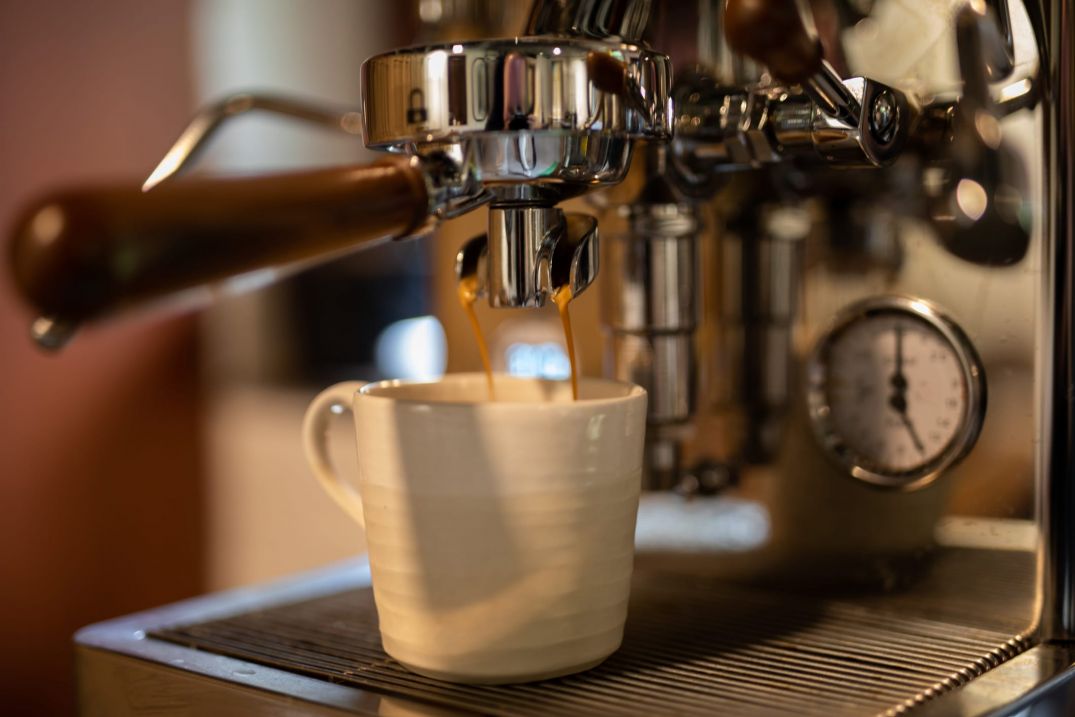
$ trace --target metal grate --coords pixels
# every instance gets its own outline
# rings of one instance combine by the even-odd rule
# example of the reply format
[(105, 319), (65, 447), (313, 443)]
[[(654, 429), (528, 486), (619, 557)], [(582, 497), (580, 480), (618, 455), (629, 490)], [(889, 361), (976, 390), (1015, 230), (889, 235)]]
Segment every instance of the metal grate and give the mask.
[(935, 580), (943, 588), (976, 597), (955, 604), (929, 589), (918, 600), (909, 592), (888, 599), (834, 600), (728, 586), (712, 581), (653, 574), (637, 576), (623, 647), (600, 667), (582, 674), (538, 683), (508, 686), (458, 686), (414, 675), (389, 659), (381, 649), (371, 591), (355, 590), (204, 623), (158, 631), (153, 637), (266, 665), (450, 709), (490, 715), (639, 715), (644, 714), (801, 715), (897, 715), (986, 671), (1030, 646), (1025, 638), (1002, 627), (1017, 620), (1021, 597), (1012, 602), (1012, 585), (1027, 585), (1031, 575), (1027, 556), (953, 550), (941, 561), (970, 580), (954, 587), (951, 580)]

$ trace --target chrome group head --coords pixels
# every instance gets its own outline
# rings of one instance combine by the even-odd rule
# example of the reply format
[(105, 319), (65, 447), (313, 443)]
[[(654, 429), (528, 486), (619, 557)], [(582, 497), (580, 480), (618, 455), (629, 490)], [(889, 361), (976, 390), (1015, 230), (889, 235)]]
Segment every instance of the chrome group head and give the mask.
[(567, 281), (577, 295), (591, 283), (597, 272), (597, 233), (594, 219), (562, 213), (555, 204), (589, 190), (621, 182), (629, 168), (634, 139), (665, 140), (671, 138), (670, 60), (640, 45), (570, 36), (540, 36), (428, 46), (395, 51), (371, 58), (363, 67), (364, 118), (367, 144), (375, 148), (418, 155), (450, 157), (478, 189), (465, 203), (465, 208), (490, 203), (488, 234), (474, 240), (485, 247), (479, 284), (493, 307), (528, 307), (544, 305), (551, 285)]

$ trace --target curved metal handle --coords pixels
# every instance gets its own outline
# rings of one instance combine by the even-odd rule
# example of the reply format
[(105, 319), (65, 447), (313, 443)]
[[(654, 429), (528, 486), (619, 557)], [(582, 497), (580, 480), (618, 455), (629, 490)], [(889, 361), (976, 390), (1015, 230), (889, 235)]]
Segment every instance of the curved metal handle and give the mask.
[(23, 213), (14, 227), (9, 255), (16, 285), (28, 302), (52, 320), (52, 326), (66, 329), (113, 312), (259, 270), (272, 270), (274, 276), (283, 270), (329, 258), (373, 239), (405, 236), (422, 227), (432, 209), (422, 164), (416, 159), (391, 158), (371, 165), (244, 179), (187, 180), (168, 184), (145, 193), (136, 185), (66, 190), (42, 197)]
[(252, 93), (238, 93), (226, 97), (200, 109), (144, 183), (142, 188), (146, 191), (177, 175), (194, 161), (197, 156), (224, 123), (238, 116), (254, 111), (260, 111), (290, 118), (360, 136), (362, 120), (361, 112), (337, 110), (285, 97)]

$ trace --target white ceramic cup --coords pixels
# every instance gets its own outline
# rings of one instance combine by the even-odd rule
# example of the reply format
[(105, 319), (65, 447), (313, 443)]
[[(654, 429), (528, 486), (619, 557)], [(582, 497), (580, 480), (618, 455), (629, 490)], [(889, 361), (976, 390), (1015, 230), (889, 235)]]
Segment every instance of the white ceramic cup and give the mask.
[[(597, 665), (621, 644), (633, 562), (633, 539), (640, 487), (646, 406), (645, 390), (629, 384), (599, 379), (580, 380), (580, 400), (572, 401), (567, 383), (496, 376), (496, 402), (488, 401), (485, 374), (452, 374), (433, 382), (342, 383), (326, 389), (310, 404), (302, 431), (310, 467), (333, 499), (365, 527), (374, 591), (384, 650), (408, 669), (440, 679), (476, 683), (524, 682), (572, 673)], [(333, 415), (353, 411), (358, 455), (357, 491), (334, 471), (328, 455), (327, 430)]]

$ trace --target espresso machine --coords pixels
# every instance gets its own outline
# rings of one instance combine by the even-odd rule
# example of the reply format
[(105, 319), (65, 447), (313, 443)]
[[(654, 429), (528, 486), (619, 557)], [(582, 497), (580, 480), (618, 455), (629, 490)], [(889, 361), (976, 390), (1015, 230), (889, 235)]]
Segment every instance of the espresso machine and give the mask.
[[(1075, 486), (1073, 197), (1075, 106), (1075, 14), (1062, 0), (535, 0), (520, 36), (407, 47), (366, 60), (360, 110), (344, 113), (276, 96), (230, 96), (197, 115), (143, 186), (60, 191), (28, 209), (12, 235), (10, 258), (19, 287), (34, 309), (33, 340), (57, 351), (86, 323), (162, 302), (187, 304), (253, 285), (377, 242), (423, 234), (471, 210), (487, 213), (488, 229), (459, 247), (455, 268), (494, 309), (541, 308), (557, 286), (579, 294), (600, 284), (607, 374), (640, 384), (649, 394), (646, 489), (639, 515), (637, 577), (623, 649), (585, 675), (511, 687), (452, 686), (405, 672), (380, 650), (367, 566), (361, 561), (271, 586), (204, 598), (88, 627), (77, 636), (81, 699), (86, 714), (138, 714), (157, 707), (273, 714), (1065, 714), (1075, 711)], [(251, 111), (275, 113), (349, 132), (386, 156), (371, 166), (232, 180), (178, 179), (223, 121)]]

